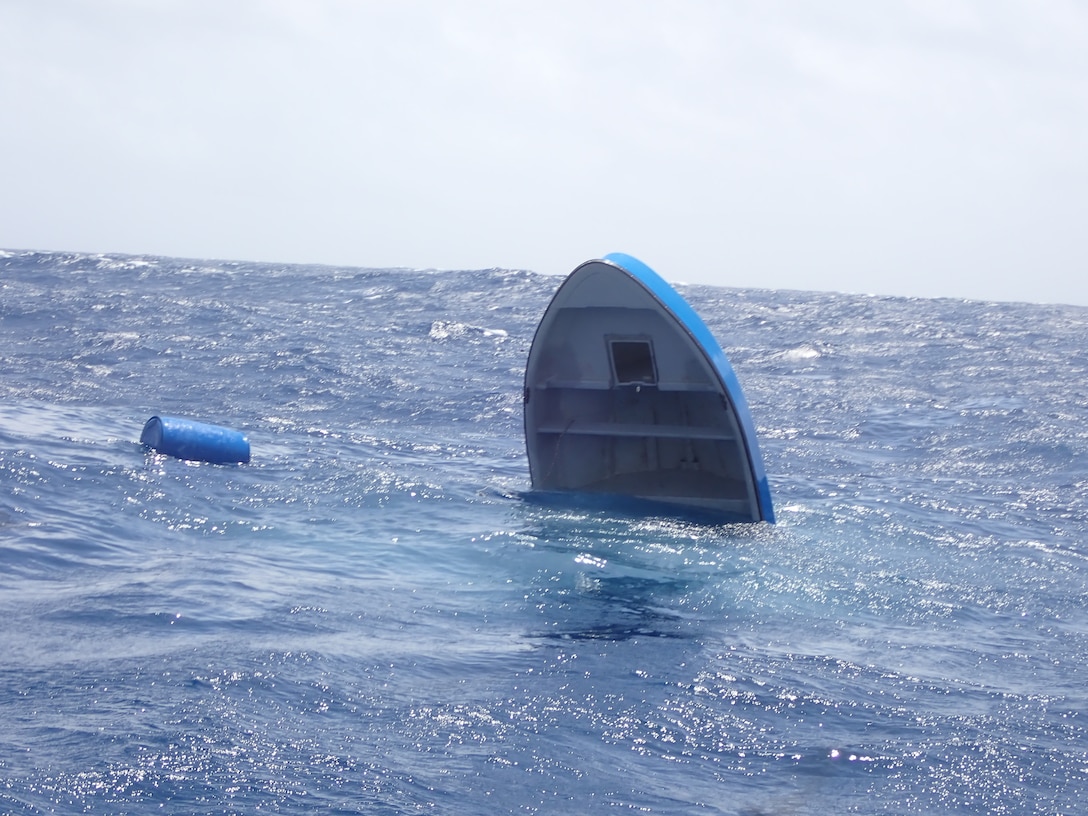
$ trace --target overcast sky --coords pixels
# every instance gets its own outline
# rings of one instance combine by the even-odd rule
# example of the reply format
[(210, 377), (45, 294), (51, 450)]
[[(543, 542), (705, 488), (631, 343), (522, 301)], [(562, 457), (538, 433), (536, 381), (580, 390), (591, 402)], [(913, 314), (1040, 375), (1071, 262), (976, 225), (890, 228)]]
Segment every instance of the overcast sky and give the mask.
[(454, 269), (500, 267), (564, 274), (583, 261), (617, 250), (638, 256), (669, 280), (729, 286), (1088, 304), (1088, 4), (1080, 0), (667, 0), (0, 0), (0, 247), (362, 266)]

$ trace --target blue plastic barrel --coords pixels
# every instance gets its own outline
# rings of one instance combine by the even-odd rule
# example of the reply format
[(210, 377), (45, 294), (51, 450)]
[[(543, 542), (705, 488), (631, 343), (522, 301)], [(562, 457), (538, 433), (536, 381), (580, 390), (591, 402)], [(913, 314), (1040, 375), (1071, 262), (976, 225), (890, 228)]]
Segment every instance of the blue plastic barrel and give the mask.
[(208, 462), (214, 464), (245, 463), (250, 462), (250, 445), (247, 437), (241, 433), (224, 427), (175, 417), (154, 416), (145, 423), (139, 442), (159, 452), (183, 460)]

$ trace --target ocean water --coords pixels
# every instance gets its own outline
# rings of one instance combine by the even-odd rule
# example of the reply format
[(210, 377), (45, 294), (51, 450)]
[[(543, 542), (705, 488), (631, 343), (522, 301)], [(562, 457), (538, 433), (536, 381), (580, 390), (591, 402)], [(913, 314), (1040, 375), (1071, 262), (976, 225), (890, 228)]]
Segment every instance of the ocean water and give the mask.
[[(522, 372), (534, 329), (560, 278), (523, 272), (377, 270), (57, 253), (0, 252), (0, 813), (9, 814), (553, 814), (1073, 814), (1088, 810), (1088, 308), (869, 297), (679, 286), (729, 354), (753, 410), (780, 523), (730, 526), (607, 502), (541, 500), (530, 492), (521, 425)], [(194, 465), (147, 452), (137, 443), (144, 421), (161, 412), (229, 426), (249, 434), (253, 462), (242, 466)]]

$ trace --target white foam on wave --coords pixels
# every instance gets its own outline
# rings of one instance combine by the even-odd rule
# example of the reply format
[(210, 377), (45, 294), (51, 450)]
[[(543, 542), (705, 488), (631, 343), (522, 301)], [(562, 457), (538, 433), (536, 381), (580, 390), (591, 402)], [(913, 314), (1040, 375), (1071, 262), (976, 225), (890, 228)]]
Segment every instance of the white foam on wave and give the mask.
[(777, 355), (779, 359), (791, 362), (807, 362), (819, 358), (823, 356), (821, 352), (809, 345), (802, 345), (802, 346), (784, 351)]
[(429, 335), (432, 339), (441, 340), (471, 336), (506, 338), (508, 334), (507, 330), (482, 327), (459, 322), (434, 321), (429, 331)]

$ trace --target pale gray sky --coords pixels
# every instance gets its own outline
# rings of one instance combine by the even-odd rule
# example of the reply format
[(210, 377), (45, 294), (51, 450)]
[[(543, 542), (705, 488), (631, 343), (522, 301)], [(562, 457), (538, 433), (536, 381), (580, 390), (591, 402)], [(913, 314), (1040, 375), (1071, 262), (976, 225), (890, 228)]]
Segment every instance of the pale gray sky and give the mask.
[(509, 267), (564, 275), (584, 260), (618, 250), (638, 256), (669, 280), (719, 285), (1088, 304), (1088, 4), (1080, 0), (667, 0), (25, 0), (0, 0), (0, 247), (385, 267), (462, 268)]

